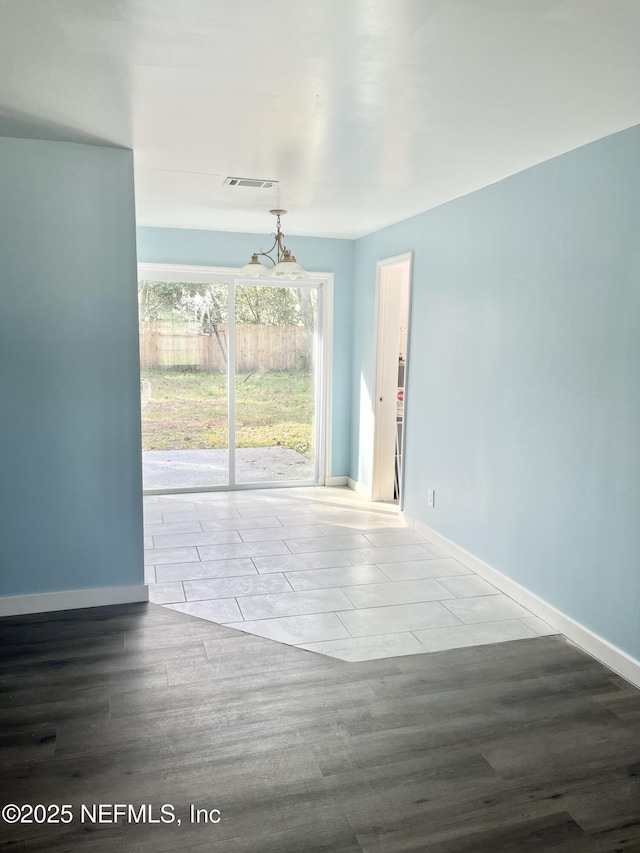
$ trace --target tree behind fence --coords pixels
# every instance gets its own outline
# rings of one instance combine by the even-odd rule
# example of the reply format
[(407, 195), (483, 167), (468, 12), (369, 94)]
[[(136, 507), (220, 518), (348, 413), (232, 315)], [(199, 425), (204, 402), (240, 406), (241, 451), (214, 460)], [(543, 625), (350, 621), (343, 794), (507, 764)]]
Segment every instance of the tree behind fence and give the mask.
[[(228, 325), (217, 326), (217, 336), (213, 329), (207, 334), (182, 329), (178, 332), (172, 323), (142, 321), (140, 325), (140, 353), (142, 369), (152, 369), (189, 368), (195, 370), (226, 370), (225, 360), (228, 343)], [(301, 326), (236, 325), (236, 354), (238, 371), (267, 370), (281, 371), (307, 369), (310, 363), (311, 341), (308, 331)]]

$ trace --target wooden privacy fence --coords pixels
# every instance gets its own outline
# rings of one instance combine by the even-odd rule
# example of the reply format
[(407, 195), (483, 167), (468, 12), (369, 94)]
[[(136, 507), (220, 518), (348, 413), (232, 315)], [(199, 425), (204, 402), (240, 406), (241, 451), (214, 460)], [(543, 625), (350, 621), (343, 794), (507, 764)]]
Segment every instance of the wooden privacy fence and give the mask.
[[(140, 356), (142, 369), (164, 369), (186, 367), (196, 370), (225, 370), (228, 345), (228, 326), (220, 324), (217, 328), (217, 336), (214, 329), (204, 334), (196, 330), (176, 329), (171, 323), (142, 321), (140, 325)], [(236, 362), (238, 371), (265, 370), (289, 370), (306, 369), (310, 363), (312, 347), (312, 338), (303, 326), (236, 325)]]

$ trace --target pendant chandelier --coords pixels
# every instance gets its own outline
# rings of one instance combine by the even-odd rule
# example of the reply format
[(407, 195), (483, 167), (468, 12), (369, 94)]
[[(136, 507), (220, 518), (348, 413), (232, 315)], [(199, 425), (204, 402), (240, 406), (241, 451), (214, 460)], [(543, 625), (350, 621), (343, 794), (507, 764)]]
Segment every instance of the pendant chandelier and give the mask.
[[(250, 261), (240, 271), (241, 276), (255, 277), (274, 276), (280, 276), (292, 279), (309, 279), (309, 275), (297, 262), (296, 258), (284, 244), (284, 235), (281, 231), (280, 224), (280, 218), (288, 212), (282, 209), (274, 209), (269, 211), (272, 215), (276, 216), (276, 232), (271, 235), (274, 239), (272, 246), (266, 251), (253, 253)], [(260, 257), (266, 258), (273, 264), (272, 268), (267, 267), (260, 259)]]

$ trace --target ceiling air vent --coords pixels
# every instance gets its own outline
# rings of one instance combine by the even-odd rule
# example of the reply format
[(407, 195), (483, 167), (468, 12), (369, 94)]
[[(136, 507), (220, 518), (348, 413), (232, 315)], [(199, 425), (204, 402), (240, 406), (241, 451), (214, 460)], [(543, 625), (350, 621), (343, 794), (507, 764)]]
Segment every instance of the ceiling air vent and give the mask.
[(272, 180), (251, 179), (235, 177), (227, 177), (224, 182), (224, 185), (239, 187), (244, 187), (268, 189), (275, 187), (280, 182)]

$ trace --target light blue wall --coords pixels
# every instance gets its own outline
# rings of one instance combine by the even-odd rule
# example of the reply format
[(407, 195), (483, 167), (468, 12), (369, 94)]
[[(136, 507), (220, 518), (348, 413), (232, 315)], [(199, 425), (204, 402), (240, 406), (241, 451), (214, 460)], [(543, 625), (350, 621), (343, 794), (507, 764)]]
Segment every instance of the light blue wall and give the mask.
[[(640, 223), (640, 127), (635, 127), (537, 166), (487, 188), (356, 241), (353, 389), (352, 476), (370, 482), (370, 459), (359, 456), (359, 387), (371, 388), (376, 260), (411, 250), (415, 251), (407, 412), (406, 511), (481, 558), (636, 658), (640, 658)], [(427, 487), (436, 489), (436, 509), (427, 508)]]
[(0, 596), (143, 583), (136, 266), (132, 155), (130, 151), (68, 143), (0, 138)]
[[(353, 315), (352, 288), (353, 254), (353, 240), (305, 237), (287, 237), (287, 243), (306, 270), (313, 272), (334, 272), (334, 361), (332, 407), (332, 476), (343, 476), (347, 474), (349, 463), (351, 334)], [(197, 230), (138, 227), (138, 259), (142, 262), (238, 267), (244, 266), (254, 252), (267, 244), (266, 234), (254, 234)]]

